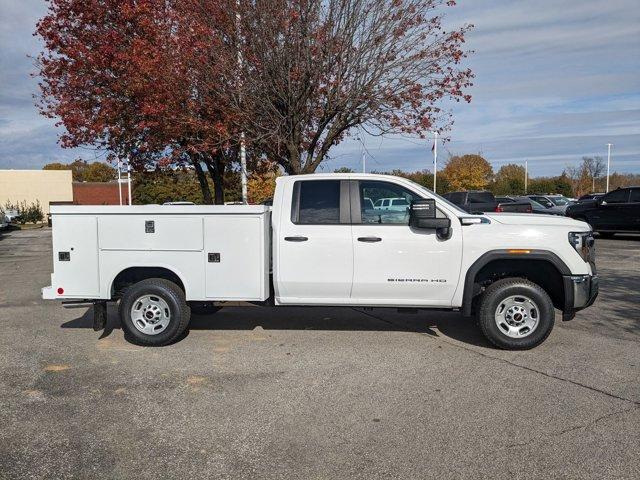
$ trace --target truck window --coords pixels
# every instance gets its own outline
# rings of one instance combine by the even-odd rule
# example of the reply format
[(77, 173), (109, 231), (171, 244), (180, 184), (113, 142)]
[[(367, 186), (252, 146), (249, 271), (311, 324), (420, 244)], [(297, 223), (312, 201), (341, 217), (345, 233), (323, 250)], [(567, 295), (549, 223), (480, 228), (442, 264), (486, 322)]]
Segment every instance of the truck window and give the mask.
[(616, 190), (605, 195), (604, 199), (608, 204), (619, 203), (627, 203), (629, 198), (629, 189), (619, 189), (621, 190)]
[[(306, 224), (340, 224), (340, 180), (313, 180), (296, 182), (299, 184), (299, 195), (297, 220), (293, 223)], [(296, 189), (294, 189), (294, 197), (296, 194)]]
[(547, 208), (555, 207), (554, 206), (554, 204), (549, 200), (545, 197), (537, 196), (533, 196), (529, 198), (531, 198), (535, 201)]
[(638, 189), (633, 189), (631, 190), (630, 201), (632, 203), (640, 203), (640, 188)]
[(463, 205), (465, 202), (465, 193), (463, 192), (453, 192), (455, 193), (450, 193), (448, 198), (451, 202), (457, 205)]
[(495, 202), (493, 194), (489, 192), (470, 192), (468, 195), (468, 203), (491, 203)]
[[(421, 197), (400, 186), (389, 182), (377, 181), (362, 181), (359, 183), (362, 224), (393, 224), (408, 225), (409, 217), (409, 208), (412, 201)], [(365, 202), (365, 197), (374, 200), (374, 205), (381, 205), (388, 208), (383, 210), (379, 209), (371, 209), (368, 202)], [(382, 200), (381, 204), (377, 203)]]

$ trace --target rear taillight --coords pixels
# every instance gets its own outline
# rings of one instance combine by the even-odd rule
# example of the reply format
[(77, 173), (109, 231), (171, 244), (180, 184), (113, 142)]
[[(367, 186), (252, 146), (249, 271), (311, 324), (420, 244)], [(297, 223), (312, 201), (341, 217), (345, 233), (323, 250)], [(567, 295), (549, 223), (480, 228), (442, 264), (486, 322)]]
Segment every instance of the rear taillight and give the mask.
[(526, 210), (526, 213), (532, 213), (532, 207), (529, 205)]
[(502, 205), (497, 205), (495, 209), (495, 212), (502, 212), (504, 211), (502, 207), (500, 206)]
[(64, 289), (61, 287), (60, 286), (57, 290), (58, 295), (63, 295), (64, 293)]

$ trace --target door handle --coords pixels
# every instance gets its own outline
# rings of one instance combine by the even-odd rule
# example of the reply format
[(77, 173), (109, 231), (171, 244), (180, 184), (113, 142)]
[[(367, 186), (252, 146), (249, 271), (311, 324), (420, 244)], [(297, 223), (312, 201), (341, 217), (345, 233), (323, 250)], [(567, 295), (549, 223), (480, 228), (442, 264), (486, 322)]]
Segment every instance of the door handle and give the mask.
[(379, 237), (358, 237), (357, 241), (368, 243), (373, 243), (382, 241), (383, 240)]
[(285, 242), (286, 241), (295, 242), (303, 242), (308, 240), (308, 238), (303, 236), (292, 236), (290, 237), (284, 237)]

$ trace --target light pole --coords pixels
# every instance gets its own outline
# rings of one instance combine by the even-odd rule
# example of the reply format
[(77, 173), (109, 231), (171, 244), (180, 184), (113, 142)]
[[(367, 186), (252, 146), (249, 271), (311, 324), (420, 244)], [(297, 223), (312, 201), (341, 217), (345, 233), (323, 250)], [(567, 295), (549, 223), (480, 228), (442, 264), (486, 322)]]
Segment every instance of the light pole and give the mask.
[(437, 148), (438, 132), (434, 130), (434, 142), (432, 150), (433, 150), (433, 165), (434, 173), (433, 188), (433, 192), (436, 193), (436, 189), (437, 163)]
[(119, 201), (119, 205), (122, 206), (122, 199), (121, 180), (121, 161), (122, 160), (118, 159), (117, 167), (118, 173), (118, 185)]
[(607, 162), (607, 169), (606, 188), (606, 193), (608, 193), (609, 189), (609, 185), (610, 167), (610, 163), (611, 147), (614, 145), (610, 143), (607, 144), (608, 149)]
[(527, 194), (528, 184), (528, 160), (525, 160), (525, 184), (524, 191), (525, 195)]
[(131, 207), (132, 204), (132, 191), (131, 174), (131, 170), (130, 163), (128, 160), (127, 165), (128, 185), (128, 202)]

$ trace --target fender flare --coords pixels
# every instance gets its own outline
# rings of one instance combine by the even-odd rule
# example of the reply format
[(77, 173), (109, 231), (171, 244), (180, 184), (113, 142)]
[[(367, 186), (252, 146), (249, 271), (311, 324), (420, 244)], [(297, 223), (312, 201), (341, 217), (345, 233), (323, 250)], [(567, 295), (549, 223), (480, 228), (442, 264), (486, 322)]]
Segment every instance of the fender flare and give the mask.
[(515, 254), (506, 249), (492, 250), (485, 253), (478, 258), (469, 268), (466, 273), (463, 293), (462, 310), (463, 316), (467, 317), (471, 316), (472, 305), (472, 301), (474, 297), (474, 291), (475, 279), (478, 273), (484, 266), (493, 261), (503, 259), (519, 259), (540, 260), (549, 262), (559, 271), (562, 276), (571, 275), (571, 271), (564, 261), (553, 252), (545, 250), (531, 250), (526, 254)]
[(112, 296), (112, 292), (116, 278), (122, 273), (129, 269), (144, 268), (153, 268), (165, 270), (173, 274), (181, 281), (185, 291), (185, 296), (187, 293), (187, 284), (184, 279), (182, 273), (178, 273), (174, 268), (159, 264), (155, 263), (151, 265), (140, 265), (138, 264), (129, 266), (119, 271), (114, 277), (110, 279), (106, 292), (110, 299)]

